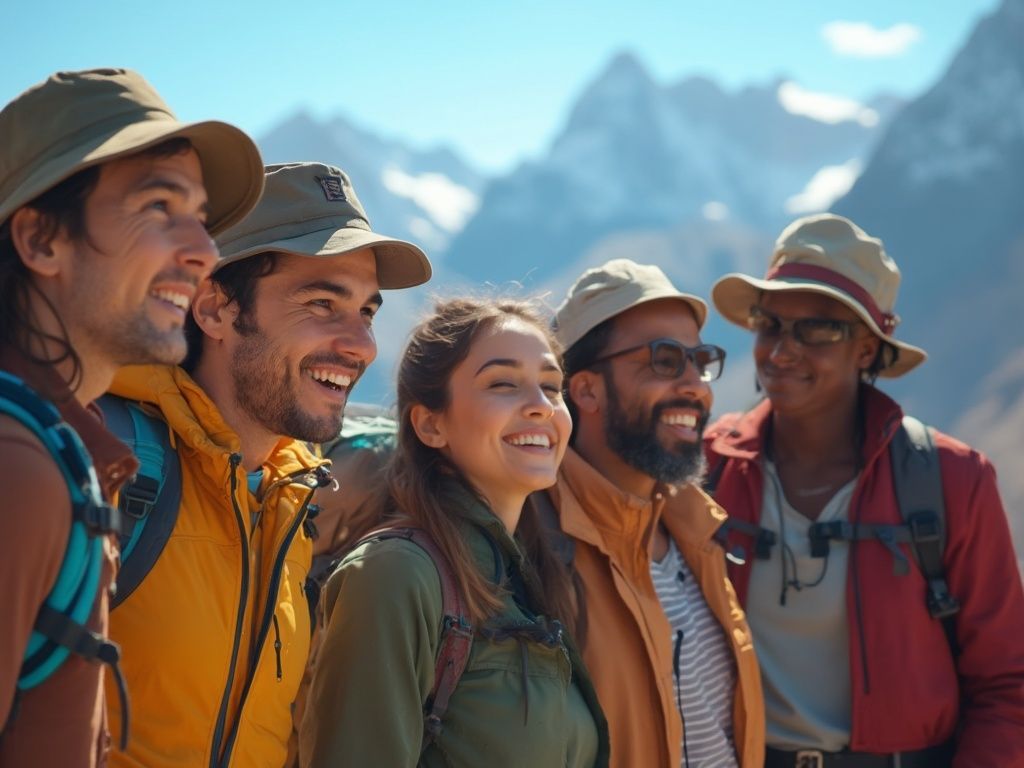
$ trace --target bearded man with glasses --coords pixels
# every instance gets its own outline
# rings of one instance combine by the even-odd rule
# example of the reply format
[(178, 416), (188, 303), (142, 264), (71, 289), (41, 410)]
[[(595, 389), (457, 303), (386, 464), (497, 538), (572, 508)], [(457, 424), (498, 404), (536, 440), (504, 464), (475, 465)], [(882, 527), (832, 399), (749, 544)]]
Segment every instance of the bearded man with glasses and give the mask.
[[(765, 399), (748, 413), (725, 416), (708, 430), (709, 486), (731, 515), (729, 545), (749, 556), (730, 566), (730, 575), (747, 612), (761, 663), (766, 699), (768, 768), (1024, 766), (1024, 595), (993, 468), (983, 455), (952, 438), (907, 419), (898, 404), (874, 387), (875, 378), (903, 376), (926, 359), (924, 351), (894, 338), (900, 272), (881, 244), (845, 218), (826, 214), (796, 220), (778, 239), (764, 280), (733, 273), (716, 282), (711, 297), (725, 318), (754, 332), (754, 360)], [(930, 483), (909, 481), (907, 466), (929, 456), (939, 472)], [(909, 504), (908, 488), (933, 485), (936, 509)]]
[(565, 349), (566, 391), (575, 429), (556, 486), (534, 503), (550, 502), (556, 512), (576, 590), (575, 630), (609, 723), (612, 767), (762, 766), (764, 747), (763, 705), (758, 667), (747, 623), (726, 576), (724, 552), (713, 538), (726, 515), (697, 485), (705, 470), (700, 440), (713, 402), (709, 384), (721, 374), (725, 352), (699, 338), (708, 307), (700, 298), (677, 290), (659, 268), (619, 259), (584, 273), (573, 285), (555, 317), (556, 333)]

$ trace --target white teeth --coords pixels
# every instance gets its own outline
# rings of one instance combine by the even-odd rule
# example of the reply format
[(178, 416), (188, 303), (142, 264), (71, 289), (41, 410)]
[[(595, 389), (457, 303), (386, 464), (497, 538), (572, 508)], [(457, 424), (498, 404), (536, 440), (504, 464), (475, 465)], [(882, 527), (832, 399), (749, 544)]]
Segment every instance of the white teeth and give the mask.
[(157, 298), (170, 303), (183, 310), (187, 310), (191, 301), (187, 295), (163, 289), (156, 289), (150, 293)]
[(342, 388), (348, 387), (352, 381), (352, 377), (338, 373), (333, 372), (322, 369), (312, 369), (307, 372), (315, 380), (331, 383)]
[(550, 448), (550, 440), (547, 435), (539, 434), (524, 434), (522, 435), (517, 435), (509, 439), (510, 444), (518, 446), (525, 445), (533, 445)]
[(697, 417), (691, 414), (669, 414), (662, 417), (662, 422), (671, 425), (677, 425), (689, 428), (695, 428), (697, 425)]

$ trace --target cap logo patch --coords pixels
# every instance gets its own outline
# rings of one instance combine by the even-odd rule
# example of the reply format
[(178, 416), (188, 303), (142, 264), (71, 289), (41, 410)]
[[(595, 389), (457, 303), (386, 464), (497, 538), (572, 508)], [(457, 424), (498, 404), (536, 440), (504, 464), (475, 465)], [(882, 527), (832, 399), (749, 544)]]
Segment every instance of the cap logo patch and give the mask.
[(344, 192), (343, 181), (340, 176), (331, 175), (327, 176), (317, 176), (316, 178), (323, 190), (325, 197), (328, 201), (339, 201), (346, 202), (347, 198)]

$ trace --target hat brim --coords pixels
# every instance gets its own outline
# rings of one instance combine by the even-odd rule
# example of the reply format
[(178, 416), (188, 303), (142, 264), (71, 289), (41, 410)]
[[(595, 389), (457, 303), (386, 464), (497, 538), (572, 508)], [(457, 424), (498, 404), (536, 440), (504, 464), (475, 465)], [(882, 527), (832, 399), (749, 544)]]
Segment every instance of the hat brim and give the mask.
[(329, 257), (341, 255), (370, 247), (375, 253), (377, 278), (380, 289), (397, 289), (413, 287), (427, 282), (433, 273), (430, 263), (423, 250), (410, 243), (381, 235), (355, 227), (331, 227), (293, 237), (259, 243), (232, 254), (215, 265), (215, 271), (233, 262), (264, 252), (276, 252), (305, 257)]
[(878, 376), (885, 378), (896, 378), (909, 372), (928, 358), (924, 350), (886, 335), (862, 305), (845, 292), (819, 282), (775, 279), (771, 280), (758, 279), (738, 273), (730, 273), (719, 279), (712, 288), (711, 295), (712, 301), (717, 310), (724, 318), (746, 329), (751, 307), (757, 303), (762, 293), (809, 292), (826, 296), (840, 302), (851, 309), (879, 339), (898, 350), (895, 361), (879, 371)]
[(132, 123), (111, 134), (98, 136), (91, 142), (80, 143), (36, 167), (18, 187), (16, 193), (0, 203), (0, 222), (4, 221), (16, 210), (71, 176), (89, 167), (135, 154), (175, 138), (188, 138), (199, 157), (209, 203), (208, 230), (214, 235), (239, 221), (254, 208), (262, 193), (264, 178), (262, 159), (254, 142), (241, 130), (231, 125), (217, 121), (182, 123), (169, 118)]

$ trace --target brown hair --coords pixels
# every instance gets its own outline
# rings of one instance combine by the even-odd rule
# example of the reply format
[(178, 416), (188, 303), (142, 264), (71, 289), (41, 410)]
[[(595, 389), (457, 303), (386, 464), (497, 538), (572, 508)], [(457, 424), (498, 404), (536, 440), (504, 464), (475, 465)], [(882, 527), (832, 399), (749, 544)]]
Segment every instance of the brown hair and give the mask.
[[(492, 585), (479, 572), (459, 530), (458, 512), (443, 502), (442, 487), (451, 478), (463, 479), (459, 470), (439, 450), (426, 446), (416, 435), (410, 415), (415, 404), (439, 413), (454, 405), (450, 398), (450, 379), (455, 368), (467, 357), (480, 330), (504, 319), (516, 318), (540, 329), (557, 356), (561, 349), (535, 303), (513, 299), (483, 300), (459, 298), (437, 303), (433, 314), (413, 331), (399, 367), (397, 391), (398, 429), (396, 450), (386, 472), (386, 491), (392, 513), (410, 518), (432, 537), (451, 564), (472, 621), (478, 624), (501, 608), (501, 586)], [(568, 568), (552, 553), (532, 505), (526, 503), (520, 523), (520, 542), (544, 589), (534, 610), (573, 626), (576, 601)]]

